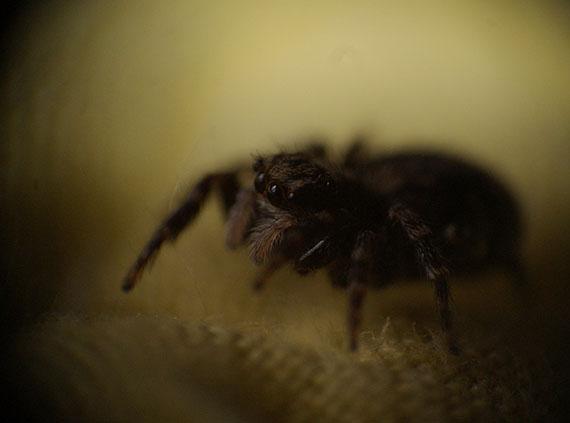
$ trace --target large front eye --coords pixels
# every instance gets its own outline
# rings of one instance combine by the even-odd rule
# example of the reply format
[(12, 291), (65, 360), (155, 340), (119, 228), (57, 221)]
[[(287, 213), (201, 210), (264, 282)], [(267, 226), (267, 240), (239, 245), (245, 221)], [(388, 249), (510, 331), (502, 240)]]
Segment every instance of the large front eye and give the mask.
[(281, 188), (276, 184), (271, 184), (268, 189), (266, 195), (268, 199), (271, 204), (277, 207), (278, 206), (282, 203), (283, 198)]
[(256, 191), (261, 194), (265, 191), (265, 177), (264, 173), (261, 172), (256, 175), (254, 182), (254, 186)]

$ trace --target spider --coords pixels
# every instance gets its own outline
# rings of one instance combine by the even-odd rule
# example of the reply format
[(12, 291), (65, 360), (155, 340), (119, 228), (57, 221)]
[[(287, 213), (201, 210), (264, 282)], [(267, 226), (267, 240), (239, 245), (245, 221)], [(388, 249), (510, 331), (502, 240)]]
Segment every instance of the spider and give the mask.
[(488, 173), (461, 159), (435, 152), (407, 152), (371, 157), (362, 142), (355, 142), (337, 164), (332, 162), (323, 144), (313, 144), (302, 151), (254, 157), (253, 183), (240, 187), (239, 177), (246, 169), (242, 167), (207, 174), (191, 189), (184, 202), (160, 225), (124, 279), (123, 291), (130, 291), (140, 278), (143, 271), (165, 241), (173, 241), (196, 216), (211, 190), (218, 190), (227, 216), (226, 245), (231, 248), (248, 243), (252, 260), (263, 267), (254, 281), (254, 287), (259, 290), (277, 269), (290, 262), (300, 275), (326, 267), (333, 283), (348, 290), (348, 325), (350, 350), (356, 350), (361, 318), (361, 309), (368, 286), (382, 286), (400, 278), (425, 277), (432, 282), (441, 326), (451, 352), (459, 354), (459, 345), (452, 331), (450, 304), (449, 269), (456, 273), (470, 272), (492, 266), (502, 267), (522, 278), (522, 269), (519, 252), (520, 220), (517, 206), (508, 191)]

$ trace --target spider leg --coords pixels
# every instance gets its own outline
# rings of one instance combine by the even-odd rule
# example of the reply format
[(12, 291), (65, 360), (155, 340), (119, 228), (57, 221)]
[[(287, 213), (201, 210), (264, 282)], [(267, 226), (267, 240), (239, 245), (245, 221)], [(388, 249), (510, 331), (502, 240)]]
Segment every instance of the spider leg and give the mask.
[(180, 233), (197, 215), (201, 206), (204, 202), (213, 187), (221, 188), (220, 189), (224, 203), (227, 209), (233, 198), (235, 202), (236, 193), (232, 191), (237, 187), (237, 176), (235, 172), (230, 172), (226, 173), (215, 173), (207, 175), (200, 180), (190, 191), (186, 199), (179, 208), (172, 213), (159, 227), (143, 249), (136, 261), (131, 268), (124, 280), (123, 287), (124, 292), (132, 289), (140, 277), (144, 269), (157, 253), (165, 240), (174, 241)]
[(236, 194), (234, 204), (229, 208), (228, 215), (226, 233), (226, 245), (232, 249), (244, 243), (248, 232), (255, 218), (256, 208), (256, 194), (252, 190), (246, 189), (242, 189)]
[(448, 282), (448, 269), (443, 265), (443, 260), (438, 248), (434, 245), (432, 232), (428, 226), (423, 222), (419, 216), (403, 205), (398, 204), (391, 207), (388, 212), (389, 218), (394, 221), (400, 224), (404, 232), (416, 250), (417, 259), (423, 267), (427, 276), (434, 283), (436, 302), (439, 314), (442, 329), (446, 337), (450, 351), (454, 354), (459, 354), (459, 347), (452, 331), (452, 319), (450, 307), (450, 288)]
[(216, 184), (219, 191), (222, 202), (223, 207), (225, 212), (229, 215), (229, 212), (236, 202), (241, 187), (238, 178), (238, 171), (231, 172), (218, 174), (219, 176), (217, 180), (214, 184)]
[(374, 243), (375, 237), (373, 232), (366, 231), (359, 234), (351, 254), (350, 263), (348, 271), (348, 284), (349, 306), (348, 321), (350, 345), (350, 350), (354, 352), (357, 348), (359, 330), (362, 318), (361, 311), (367, 288), (367, 284), (372, 263), (374, 259)]

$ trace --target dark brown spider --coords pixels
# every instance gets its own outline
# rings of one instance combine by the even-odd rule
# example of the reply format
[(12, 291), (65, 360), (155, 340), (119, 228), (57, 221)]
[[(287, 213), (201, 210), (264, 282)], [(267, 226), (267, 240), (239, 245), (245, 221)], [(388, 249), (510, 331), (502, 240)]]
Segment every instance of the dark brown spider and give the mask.
[(425, 276), (433, 282), (436, 302), (442, 328), (452, 352), (457, 353), (459, 349), (452, 333), (448, 268), (457, 273), (476, 270), (489, 266), (502, 266), (522, 278), (519, 251), (520, 222), (517, 207), (507, 190), (488, 174), (461, 160), (444, 155), (431, 153), (405, 153), (369, 158), (360, 143), (354, 143), (340, 164), (333, 164), (327, 159), (324, 147), (317, 145), (297, 153), (281, 153), (256, 159), (252, 167), (256, 173), (253, 183), (241, 188), (238, 178), (243, 169), (212, 173), (205, 176), (192, 188), (185, 201), (156, 231), (125, 278), (123, 289), (129, 292), (140, 277), (142, 271), (166, 240), (174, 240), (196, 215), (211, 189), (219, 189), (227, 215), (227, 245), (231, 248), (248, 243), (254, 263), (264, 265), (253, 286), (259, 290), (276, 269), (291, 261), (296, 271), (301, 275), (326, 266), (333, 283), (348, 288), (350, 348), (355, 351), (361, 318), (361, 307), (368, 285), (382, 286), (398, 278)]

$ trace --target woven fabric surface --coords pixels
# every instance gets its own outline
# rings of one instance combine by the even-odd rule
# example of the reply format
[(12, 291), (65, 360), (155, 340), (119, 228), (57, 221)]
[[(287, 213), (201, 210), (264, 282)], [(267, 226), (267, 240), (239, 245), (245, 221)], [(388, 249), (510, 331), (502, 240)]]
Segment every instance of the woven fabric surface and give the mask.
[(318, 347), (296, 342), (281, 329), (261, 324), (250, 324), (232, 328), (208, 323), (191, 323), (172, 317), (140, 315), (134, 316), (96, 316), (80, 318), (67, 315), (52, 317), (28, 331), (15, 343), (14, 366), (19, 377), (17, 396), (31, 417), (70, 421), (262, 421), (302, 422), (323, 421), (337, 422), (410, 421), (534, 421), (556, 417), (562, 408), (564, 380), (553, 369), (558, 341), (530, 347), (525, 342), (538, 342), (542, 339), (526, 339), (513, 328), (488, 326), (472, 327), (471, 332), (463, 335), (464, 351), (458, 358), (449, 354), (437, 333), (420, 332), (406, 319), (386, 320), (378, 333), (363, 333), (360, 351), (354, 354), (324, 343)]

